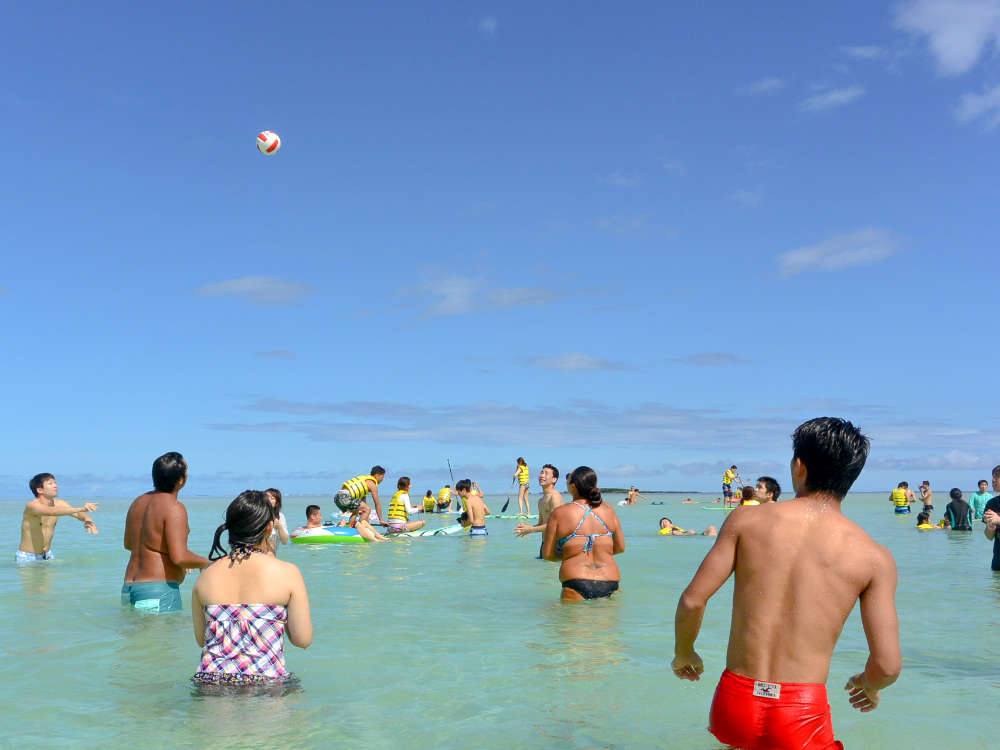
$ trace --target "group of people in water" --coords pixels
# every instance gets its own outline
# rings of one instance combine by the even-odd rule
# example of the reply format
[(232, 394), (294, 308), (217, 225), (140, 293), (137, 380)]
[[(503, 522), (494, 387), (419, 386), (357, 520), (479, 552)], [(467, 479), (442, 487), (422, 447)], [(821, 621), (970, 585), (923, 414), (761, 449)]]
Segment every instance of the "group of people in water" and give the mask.
[[(989, 491), (990, 482), (982, 478), (977, 484), (978, 490), (971, 494), (968, 502), (964, 498), (964, 494), (960, 488), (954, 486), (949, 492), (949, 502), (945, 507), (942, 517), (936, 525), (931, 522), (934, 509), (933, 498), (934, 494), (929, 481), (925, 480), (918, 487), (922, 509), (917, 516), (917, 530), (926, 530), (949, 529), (955, 531), (972, 531), (976, 520), (986, 524), (987, 538), (994, 539), (988, 532), (990, 525), (990, 519), (1000, 513), (1000, 496), (995, 498)], [(901, 481), (889, 494), (889, 501), (893, 503), (894, 513), (898, 515), (909, 514), (917, 499), (906, 481)], [(1000, 482), (995, 468), (993, 476), (993, 491), (1000, 493)]]
[[(825, 685), (834, 648), (851, 609), (859, 601), (870, 652), (864, 668), (845, 684), (851, 706), (865, 713), (878, 707), (881, 691), (898, 679), (901, 663), (895, 596), (897, 573), (891, 553), (843, 515), (840, 504), (868, 459), (869, 440), (849, 421), (823, 416), (800, 425), (794, 432), (790, 467), (794, 498), (776, 503), (781, 491), (762, 478), (757, 485), (772, 497), (751, 498), (728, 515), (708, 553), (680, 597), (676, 608), (673, 671), (680, 680), (699, 680), (705, 667), (694, 647), (707, 603), (730, 576), (735, 575), (732, 622), (725, 668), (710, 709), (710, 730), (720, 741), (739, 748), (836, 747)], [(201, 569), (191, 600), (196, 639), (203, 652), (193, 680), (203, 687), (287, 686), (293, 679), (283, 660), (284, 635), (294, 646), (309, 647), (313, 633), (306, 585), (297, 566), (276, 556), (277, 545), (289, 537), (278, 490), (246, 490), (230, 503), (207, 558), (189, 550), (187, 512), (177, 495), (187, 482), (187, 465), (180, 453), (167, 453), (153, 462), (153, 490), (134, 499), (126, 515), (124, 545), (130, 553), (121, 594), (123, 604), (151, 613), (181, 610), (179, 586), (188, 571)], [(626, 540), (614, 508), (603, 500), (595, 470), (580, 465), (566, 477), (567, 502), (556, 488), (559, 470), (547, 463), (540, 472), (539, 523), (520, 522), (514, 534), (542, 533), (539, 558), (558, 562), (562, 601), (606, 598), (619, 589), (621, 575), (614, 558), (625, 551)], [(57, 518), (71, 514), (96, 535), (95, 502), (74, 507), (58, 498), (56, 478), (45, 473), (30, 480), (34, 499), (26, 505), (17, 560), (24, 563), (52, 558), (51, 543)], [(375, 466), (369, 474), (347, 480), (333, 498), (350, 523), (374, 527), (372, 516), (389, 535), (410, 528), (409, 482), (401, 481), (384, 520), (377, 488), (385, 473)], [(485, 535), (486, 506), (477, 484), (462, 479), (454, 489), (465, 505), (463, 522), (474, 536)], [(1000, 570), (1000, 497), (986, 501), (982, 518), (994, 547), (994, 569)], [(313, 505), (308, 522), (322, 525), (322, 512)], [(685, 533), (665, 518), (660, 523), (670, 534)], [(993, 472), (994, 489), (1000, 492), (1000, 465)]]

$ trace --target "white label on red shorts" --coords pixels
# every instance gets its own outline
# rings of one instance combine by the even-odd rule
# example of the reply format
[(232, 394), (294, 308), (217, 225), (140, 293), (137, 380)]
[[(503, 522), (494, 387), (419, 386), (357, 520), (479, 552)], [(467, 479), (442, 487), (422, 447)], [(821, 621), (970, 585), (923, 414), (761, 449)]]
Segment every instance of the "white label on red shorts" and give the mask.
[(755, 681), (754, 683), (753, 696), (775, 699), (780, 698), (781, 685), (779, 684), (760, 681)]

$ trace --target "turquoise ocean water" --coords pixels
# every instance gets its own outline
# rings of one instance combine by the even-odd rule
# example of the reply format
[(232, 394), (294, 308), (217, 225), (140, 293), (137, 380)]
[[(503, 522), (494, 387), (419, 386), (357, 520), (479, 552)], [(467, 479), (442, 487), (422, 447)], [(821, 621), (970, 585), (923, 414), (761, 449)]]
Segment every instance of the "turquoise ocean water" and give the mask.
[[(279, 554), (301, 567), (309, 589), (316, 638), (308, 651), (286, 645), (287, 665), (302, 679), (303, 691), (283, 697), (200, 697), (187, 681), (200, 660), (189, 613), (166, 616), (142, 615), (119, 608), (119, 592), (127, 556), (122, 547), (123, 520), (130, 499), (103, 499), (95, 515), (101, 534), (88, 537), (75, 519), (60, 519), (53, 548), (58, 558), (45, 566), (17, 568), (13, 562), (24, 500), (0, 500), (0, 526), (8, 543), (0, 569), (0, 630), (4, 635), (2, 663), (7, 700), (0, 701), (0, 747), (97, 748), (127, 742), (153, 748), (193, 747), (536, 748), (718, 748), (705, 729), (714, 686), (724, 666), (731, 600), (729, 583), (710, 602), (698, 644), (707, 672), (699, 683), (680, 682), (671, 675), (673, 613), (678, 598), (712, 541), (708, 538), (663, 538), (655, 532), (663, 514), (687, 529), (721, 523), (725, 513), (682, 504), (683, 496), (649, 494), (666, 505), (618, 508), (629, 546), (619, 559), (623, 591), (616, 599), (561, 606), (556, 565), (534, 559), (541, 537), (515, 538), (513, 520), (490, 520), (490, 538), (438, 537), (398, 540), (382, 545), (285, 546)], [(979, 527), (972, 533), (914, 531), (915, 515), (894, 517), (884, 494), (848, 496), (844, 511), (893, 551), (901, 573), (898, 600), (904, 661), (902, 677), (883, 693), (880, 709), (865, 715), (851, 710), (841, 687), (863, 665), (867, 650), (857, 608), (848, 621), (835, 653), (828, 684), (836, 734), (850, 748), (994, 748), (995, 703), (1000, 677), (993, 645), (1000, 621), (1000, 575), (989, 571), (990, 545)], [(190, 513), (191, 547), (205, 555), (229, 498), (183, 498)], [(284, 507), (291, 527), (304, 521), (304, 506), (314, 501), (331, 511), (330, 498), (291, 497)], [(189, 608), (192, 575), (181, 588)], [(504, 498), (486, 498), (495, 510)]]

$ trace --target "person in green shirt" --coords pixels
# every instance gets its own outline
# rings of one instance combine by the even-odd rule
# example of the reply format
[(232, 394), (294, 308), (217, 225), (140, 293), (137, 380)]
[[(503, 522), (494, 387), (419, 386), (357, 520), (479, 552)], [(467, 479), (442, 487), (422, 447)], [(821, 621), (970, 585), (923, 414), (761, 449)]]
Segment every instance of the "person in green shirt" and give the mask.
[(973, 519), (982, 519), (986, 503), (993, 497), (988, 491), (989, 483), (985, 480), (979, 480), (978, 485), (979, 491), (971, 495), (969, 502), (973, 515)]

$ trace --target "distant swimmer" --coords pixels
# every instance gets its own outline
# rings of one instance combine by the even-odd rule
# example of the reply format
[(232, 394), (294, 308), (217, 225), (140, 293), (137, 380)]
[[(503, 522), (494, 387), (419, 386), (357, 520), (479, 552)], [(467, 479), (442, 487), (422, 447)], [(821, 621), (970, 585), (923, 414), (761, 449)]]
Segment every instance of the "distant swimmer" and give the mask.
[(452, 492), (451, 485), (446, 485), (438, 492), (437, 499), (437, 509), (439, 513), (443, 513), (449, 511), (451, 504), (451, 494)]
[(377, 465), (372, 467), (370, 474), (356, 476), (344, 482), (341, 488), (334, 496), (334, 502), (342, 512), (353, 512), (370, 493), (375, 507), (375, 519), (384, 527), (382, 508), (379, 496), (378, 486), (385, 477), (385, 469)]
[(864, 713), (878, 708), (881, 690), (895, 682), (902, 668), (895, 597), (897, 573), (892, 554), (842, 513), (841, 502), (865, 464), (870, 441), (848, 421), (826, 417), (807, 421), (794, 431), (791, 471), (795, 497), (785, 502), (769, 503), (753, 509), (737, 508), (727, 518), (713, 546), (679, 600), (676, 613), (673, 672), (679, 679), (699, 680), (705, 668), (694, 647), (708, 601), (733, 575), (731, 627), (726, 662), (711, 708), (709, 731), (724, 744), (742, 748), (837, 748), (826, 689), (834, 647), (856, 602), (860, 601), (861, 617), (870, 652), (864, 671), (849, 677), (846, 687), (852, 707)]
[(609, 597), (620, 588), (620, 572), (613, 556), (625, 552), (625, 538), (618, 518), (612, 506), (604, 502), (600, 491), (596, 472), (588, 466), (579, 466), (565, 480), (573, 501), (553, 509), (544, 533), (542, 555), (544, 559), (561, 563), (559, 574), (562, 602), (572, 602)]
[(491, 512), (483, 500), (484, 495), (477, 484), (468, 479), (463, 479), (456, 483), (455, 491), (459, 496), (465, 509), (459, 522), (469, 529), (469, 537), (484, 537), (488, 535), (486, 527), (486, 518)]
[(181, 611), (183, 607), (179, 587), (188, 569), (200, 569), (209, 565), (209, 560), (188, 549), (189, 526), (186, 508), (177, 496), (186, 483), (188, 468), (183, 456), (177, 452), (169, 452), (155, 459), (152, 467), (153, 491), (142, 494), (132, 502), (125, 520), (124, 546), (131, 554), (125, 573), (121, 594), (121, 604), (150, 613), (163, 613)]
[(391, 499), (388, 510), (388, 518), (386, 528), (386, 534), (395, 534), (422, 529), (426, 525), (426, 521), (422, 520), (409, 521), (409, 514), (419, 512), (419, 509), (410, 504), (409, 493), (411, 482), (410, 478), (403, 476), (397, 482), (397, 490)]
[(733, 465), (723, 473), (722, 486), (724, 502), (729, 503), (734, 502), (733, 495), (733, 482), (739, 479), (738, 469), (737, 465)]
[(988, 484), (986, 480), (980, 480), (978, 483), (978, 492), (971, 494), (969, 503), (975, 520), (982, 519), (987, 503), (992, 497), (988, 490)]
[(624, 504), (629, 505), (636, 505), (638, 499), (647, 499), (644, 495), (643, 496), (633, 484), (627, 493)]
[(950, 497), (951, 501), (946, 505), (944, 513), (944, 519), (951, 529), (957, 531), (971, 531), (973, 519), (970, 505), (964, 500), (962, 491), (958, 488), (952, 488), (950, 492)]
[(915, 500), (913, 492), (909, 490), (907, 481), (903, 481), (898, 484), (897, 488), (892, 490), (888, 499), (894, 504), (894, 512), (897, 514), (907, 514), (911, 512), (910, 506)]
[(433, 513), (436, 506), (436, 500), (433, 494), (432, 490), (427, 490), (423, 500), (423, 513)]
[(941, 526), (935, 525), (930, 523), (930, 514), (922, 511), (918, 513), (916, 529), (920, 530), (934, 530), (944, 528)]
[(933, 491), (930, 487), (929, 481), (924, 480), (919, 487), (920, 498), (923, 503), (923, 511), (929, 514), (934, 510), (933, 501)]
[(514, 474), (514, 479), (518, 484), (518, 495), (519, 515), (530, 515), (530, 501), (529, 497), (530, 487), (530, 470), (523, 457), (518, 457)]
[[(669, 518), (664, 517), (659, 520), (659, 529), (658, 534), (666, 536), (673, 536), (694, 535), (698, 533), (693, 530), (686, 530), (674, 525)], [(715, 526), (710, 525), (700, 534), (703, 536), (717, 536), (717, 530)]]
[(695, 504), (696, 501), (694, 501), (690, 498), (686, 498), (683, 502), (683, 504)]
[(754, 490), (754, 498), (761, 504), (778, 501), (781, 493), (781, 489), (780, 485), (774, 478), (767, 476), (758, 477)]
[(58, 483), (51, 473), (39, 473), (29, 480), (29, 488), (35, 498), (25, 505), (22, 518), (20, 543), (15, 555), (15, 562), (22, 564), (53, 559), (54, 555), (51, 546), (58, 518), (62, 516), (71, 516), (82, 522), (87, 533), (96, 535), (98, 531), (96, 524), (88, 513), (97, 510), (99, 504), (87, 502), (78, 507), (74, 507), (58, 497)]
[[(563, 497), (555, 486), (559, 476), (559, 470), (551, 464), (545, 464), (539, 473), (538, 481), (543, 493), (538, 503), (539, 523), (535, 525), (529, 525), (519, 521), (514, 530), (515, 535), (522, 536), (536, 532), (544, 533), (547, 522), (553, 510), (564, 503)], [(541, 547), (538, 554), (541, 560)]]

